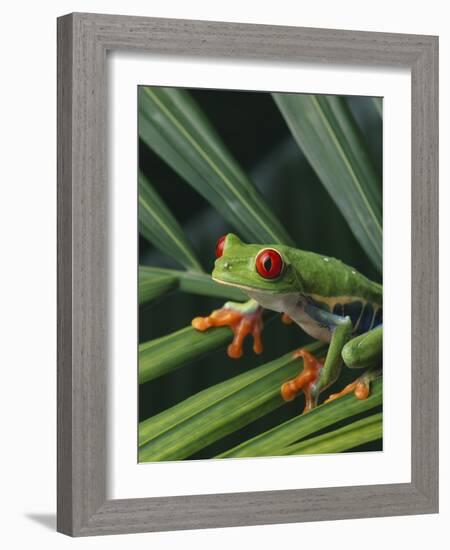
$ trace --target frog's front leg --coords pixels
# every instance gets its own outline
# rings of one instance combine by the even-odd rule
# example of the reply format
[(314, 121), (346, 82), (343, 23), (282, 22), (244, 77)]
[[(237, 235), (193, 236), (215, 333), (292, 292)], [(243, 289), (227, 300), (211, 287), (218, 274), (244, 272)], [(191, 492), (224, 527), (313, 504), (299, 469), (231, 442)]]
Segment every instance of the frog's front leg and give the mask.
[(199, 331), (204, 331), (212, 327), (229, 326), (233, 333), (234, 337), (232, 342), (227, 349), (229, 357), (234, 358), (240, 358), (243, 352), (243, 342), (248, 334), (252, 334), (253, 338), (253, 349), (255, 353), (260, 354), (263, 350), (261, 335), (263, 327), (263, 308), (254, 300), (252, 299), (244, 303), (232, 302), (226, 302), (222, 308), (214, 311), (208, 317), (197, 317), (192, 320), (192, 326)]
[(284, 400), (289, 401), (295, 398), (297, 394), (303, 391), (305, 395), (305, 407), (304, 412), (308, 412), (317, 405), (320, 393), (336, 381), (339, 375), (342, 363), (341, 351), (351, 336), (352, 330), (352, 324), (349, 317), (342, 317), (314, 308), (314, 311), (308, 310), (312, 320), (331, 331), (330, 345), (325, 360), (323, 364), (308, 352), (302, 349), (295, 352), (294, 357), (303, 357), (303, 368), (297, 377), (284, 383), (281, 388), (281, 394)]
[(372, 380), (379, 376), (382, 359), (382, 340), (383, 336), (382, 325), (380, 325), (365, 333), (350, 340), (344, 347), (342, 351), (342, 358), (347, 367), (352, 368), (368, 368), (368, 370), (353, 382), (347, 385), (344, 389), (337, 393), (330, 395), (326, 402), (328, 402), (347, 394), (353, 391), (357, 399), (364, 399), (368, 397), (370, 390), (370, 384)]

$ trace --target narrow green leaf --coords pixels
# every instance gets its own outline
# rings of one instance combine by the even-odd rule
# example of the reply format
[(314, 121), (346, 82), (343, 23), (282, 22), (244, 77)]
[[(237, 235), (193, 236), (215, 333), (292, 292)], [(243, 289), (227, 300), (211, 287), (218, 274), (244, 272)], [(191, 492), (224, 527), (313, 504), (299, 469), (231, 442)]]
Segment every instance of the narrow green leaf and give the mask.
[(229, 300), (240, 301), (245, 301), (249, 298), (237, 288), (217, 283), (213, 280), (209, 274), (190, 271), (186, 271), (146, 266), (139, 266), (139, 292), (140, 304), (149, 301), (159, 295), (155, 290), (155, 297), (148, 293), (149, 297), (145, 294), (147, 286), (157, 285), (159, 280), (163, 281), (167, 281), (167, 285), (171, 282), (170, 288), (168, 286), (167, 291), (176, 288), (181, 291), (195, 294), (221, 298)]
[(232, 335), (231, 331), (227, 327), (219, 328), (213, 328), (205, 332), (200, 332), (191, 327), (186, 327), (171, 334), (139, 345), (139, 383), (142, 384), (165, 374), (169, 372), (180, 368), (187, 364), (191, 361), (202, 357), (212, 350), (231, 341)]
[(141, 268), (139, 268), (139, 304), (141, 305), (160, 297), (178, 287), (178, 279), (170, 274), (143, 272)]
[(371, 394), (366, 400), (357, 400), (351, 393), (327, 404), (323, 404), (306, 414), (292, 419), (223, 453), (218, 457), (242, 457), (275, 456), (278, 451), (313, 433), (332, 425), (337, 422), (373, 408), (381, 404), (382, 400), (382, 383), (380, 378), (371, 383)]
[(355, 236), (375, 266), (381, 271), (382, 261), (382, 210), (381, 187), (362, 136), (344, 99), (338, 96), (322, 96), (318, 95), (273, 93), (274, 99), (299, 146), (345, 218)]
[(186, 268), (198, 271), (202, 271), (202, 267), (186, 238), (182, 229), (170, 211), (147, 179), (140, 171), (139, 176), (139, 231), (145, 238), (151, 242), (162, 252), (170, 256)]
[[(292, 351), (276, 360), (246, 372), (231, 379), (206, 389), (163, 412), (140, 423), (139, 428), (139, 461), (177, 460), (185, 458), (215, 441), (236, 430), (280, 406), (284, 403), (280, 395), (280, 386), (285, 381), (298, 373), (300, 361), (292, 358)], [(311, 351), (321, 352), (324, 348), (323, 344), (316, 343), (307, 347)]]
[[(232, 338), (231, 328), (225, 327), (219, 327), (211, 328), (207, 331), (201, 332), (189, 326), (165, 336), (143, 343), (139, 345), (139, 384), (144, 383), (182, 367), (196, 359), (200, 359), (211, 351), (230, 342)], [(267, 311), (264, 314), (264, 321), (267, 325), (277, 315), (273, 312)]]
[(354, 422), (336, 430), (330, 431), (318, 436), (310, 438), (298, 443), (277, 451), (277, 456), (286, 455), (315, 454), (335, 453), (342, 452), (381, 438), (383, 430), (382, 421), (382, 413), (378, 413)]
[(186, 91), (174, 88), (140, 87), (139, 88), (139, 137), (209, 202), (234, 227), (241, 237), (251, 242), (294, 244), (294, 243), (255, 187), (228, 151), (220, 138), (195, 102)]
[(380, 97), (373, 97), (372, 99), (376, 109), (381, 118), (382, 117), (383, 107), (383, 102), (382, 104), (383, 99)]

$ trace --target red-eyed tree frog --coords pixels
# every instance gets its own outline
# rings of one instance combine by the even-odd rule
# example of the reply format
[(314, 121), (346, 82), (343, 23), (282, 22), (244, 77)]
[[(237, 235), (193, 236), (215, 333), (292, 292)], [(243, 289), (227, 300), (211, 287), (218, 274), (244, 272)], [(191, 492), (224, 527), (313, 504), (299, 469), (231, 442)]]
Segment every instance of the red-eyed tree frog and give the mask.
[(253, 349), (257, 354), (262, 352), (261, 332), (263, 327), (262, 315), (264, 308), (282, 313), (284, 322), (295, 322), (311, 337), (330, 344), (323, 364), (305, 349), (295, 351), (294, 357), (303, 357), (303, 366), (299, 375), (281, 385), (281, 394), (284, 400), (291, 400), (303, 390), (305, 397), (305, 413), (317, 405), (320, 393), (337, 380), (343, 363), (350, 368), (367, 368), (366, 372), (338, 393), (329, 396), (327, 401), (353, 391), (358, 399), (368, 398), (370, 390), (370, 381), (379, 374), (382, 361), (382, 286), (370, 280), (349, 266), (336, 259), (282, 245), (244, 244), (235, 234), (228, 234), (217, 241), (215, 265), (211, 276), (215, 282), (240, 288), (250, 299), (246, 303), (228, 302), (220, 309), (213, 311), (209, 316), (193, 318), (192, 325), (198, 330), (203, 331), (215, 326), (230, 326), (235, 336), (228, 348), (228, 356), (238, 359), (242, 354), (243, 341), (248, 334), (252, 334), (254, 341)]

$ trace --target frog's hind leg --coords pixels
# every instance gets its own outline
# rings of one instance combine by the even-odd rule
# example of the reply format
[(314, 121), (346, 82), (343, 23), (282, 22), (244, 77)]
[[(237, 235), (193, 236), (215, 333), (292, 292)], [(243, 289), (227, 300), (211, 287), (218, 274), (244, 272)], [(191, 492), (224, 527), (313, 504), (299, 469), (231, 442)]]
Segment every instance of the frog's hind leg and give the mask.
[(326, 358), (323, 364), (319, 361), (306, 350), (301, 349), (294, 353), (294, 357), (303, 357), (303, 369), (297, 377), (284, 383), (281, 388), (281, 394), (284, 400), (288, 401), (294, 399), (299, 392), (303, 391), (305, 395), (305, 408), (303, 412), (308, 412), (317, 405), (320, 393), (336, 381), (339, 375), (342, 363), (342, 358), (341, 353), (344, 346), (350, 337), (352, 329), (352, 324), (349, 317), (341, 317), (331, 314), (327, 314), (320, 312), (321, 322), (328, 321), (331, 333), (331, 340)]
[(347, 343), (342, 350), (342, 358), (347, 367), (352, 368), (368, 368), (368, 370), (353, 382), (337, 393), (330, 395), (326, 402), (331, 401), (349, 393), (354, 392), (356, 399), (366, 399), (370, 393), (370, 382), (378, 376), (381, 371), (380, 367), (382, 362), (382, 326), (380, 325), (375, 328), (361, 335), (354, 338)]
[(307, 412), (313, 408), (315, 404), (315, 400), (313, 395), (314, 385), (317, 381), (320, 371), (323, 367), (323, 363), (317, 359), (308, 351), (302, 348), (296, 351), (293, 356), (295, 358), (303, 358), (303, 368), (297, 377), (286, 382), (281, 387), (281, 396), (286, 401), (291, 401), (303, 390), (305, 397), (305, 405), (304, 412)]

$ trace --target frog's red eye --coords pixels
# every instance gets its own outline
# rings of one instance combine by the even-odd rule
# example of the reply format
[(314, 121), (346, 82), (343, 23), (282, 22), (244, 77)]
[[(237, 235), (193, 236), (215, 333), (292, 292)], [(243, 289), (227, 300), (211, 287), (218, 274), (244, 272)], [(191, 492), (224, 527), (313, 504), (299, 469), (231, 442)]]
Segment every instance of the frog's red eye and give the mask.
[(222, 256), (223, 252), (224, 244), (226, 237), (226, 235), (225, 235), (221, 237), (217, 241), (215, 250), (216, 256), (216, 258), (220, 258)]
[(256, 268), (259, 274), (263, 277), (269, 279), (273, 279), (278, 277), (281, 273), (283, 269), (283, 261), (282, 257), (276, 250), (272, 249), (263, 249), (258, 255), (255, 262)]

